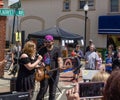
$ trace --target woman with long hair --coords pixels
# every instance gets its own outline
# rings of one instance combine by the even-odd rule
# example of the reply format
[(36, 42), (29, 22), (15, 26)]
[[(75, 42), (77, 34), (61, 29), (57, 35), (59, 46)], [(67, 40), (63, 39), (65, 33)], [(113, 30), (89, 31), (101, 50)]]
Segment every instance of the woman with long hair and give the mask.
[(30, 41), (29, 41), (27, 42), (26, 42), (22, 51), (22, 54), (20, 55), (19, 62), (19, 69), (17, 79), (16, 86), (16, 90), (19, 92), (28, 92), (30, 93), (30, 97), (32, 97), (33, 92), (35, 84), (35, 68), (37, 68), (39, 63), (41, 62), (42, 58), (42, 56), (38, 55), (40, 56), (36, 57), (36, 46), (34, 42)]

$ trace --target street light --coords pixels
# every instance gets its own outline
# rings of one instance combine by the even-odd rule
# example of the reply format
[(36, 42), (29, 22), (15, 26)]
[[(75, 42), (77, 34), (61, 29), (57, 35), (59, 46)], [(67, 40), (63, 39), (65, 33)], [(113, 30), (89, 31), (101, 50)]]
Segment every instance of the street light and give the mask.
[(89, 9), (88, 3), (87, 5), (86, 3), (84, 7), (85, 17), (85, 28), (84, 33), (85, 31), (84, 36), (84, 55), (86, 51), (86, 34), (87, 24), (87, 20), (88, 16), (87, 18), (87, 13)]

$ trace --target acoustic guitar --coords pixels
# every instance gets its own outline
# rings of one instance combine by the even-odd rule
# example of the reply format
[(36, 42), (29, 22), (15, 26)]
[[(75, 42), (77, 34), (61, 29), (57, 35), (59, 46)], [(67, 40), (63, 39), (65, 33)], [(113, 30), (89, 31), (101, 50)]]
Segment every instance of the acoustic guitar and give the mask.
[[(57, 68), (50, 70), (50, 66), (45, 66), (47, 67), (42, 66), (38, 68), (35, 74), (35, 80), (38, 81), (43, 81), (41, 80), (50, 78), (49, 73), (55, 71), (59, 69), (60, 68)], [(40, 73), (39, 75), (39, 71), (41, 71)]]
[[(63, 69), (59, 68), (56, 68), (51, 70), (50, 67), (51, 66), (45, 66), (47, 67), (42, 66), (38, 68), (35, 74), (35, 77), (36, 81), (40, 81), (46, 78), (50, 78), (49, 73), (50, 72), (55, 71), (59, 69), (60, 69), (61, 73), (64, 69), (65, 70), (69, 68), (72, 68), (73, 67), (71, 58), (67, 58), (69, 57), (63, 59), (64, 63), (63, 67), (64, 65)], [(40, 73), (39, 75), (39, 71), (41, 71)], [(73, 58), (72, 57), (72, 59), (73, 59)]]

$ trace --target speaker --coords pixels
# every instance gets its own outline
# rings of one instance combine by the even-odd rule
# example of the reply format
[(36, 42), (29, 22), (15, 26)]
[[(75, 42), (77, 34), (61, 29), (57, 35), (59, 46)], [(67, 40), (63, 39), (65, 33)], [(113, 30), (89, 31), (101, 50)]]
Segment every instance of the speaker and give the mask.
[[(10, 80), (10, 92), (15, 91), (16, 91), (16, 82), (17, 78), (16, 77), (12, 77)], [(14, 65), (14, 67), (15, 67), (15, 66)]]
[(6, 92), (4, 93), (0, 93), (0, 100), (31, 100), (30, 97), (30, 96), (29, 92), (12, 92), (14, 93), (10, 92)]

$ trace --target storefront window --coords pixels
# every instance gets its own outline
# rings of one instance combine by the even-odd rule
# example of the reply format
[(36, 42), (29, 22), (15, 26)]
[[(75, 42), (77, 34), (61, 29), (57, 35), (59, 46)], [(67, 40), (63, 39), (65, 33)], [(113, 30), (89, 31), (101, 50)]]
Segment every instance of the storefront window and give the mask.
[(64, 0), (63, 5), (63, 11), (70, 11), (70, 0)]
[(95, 0), (78, 0), (78, 5), (79, 3), (78, 8), (78, 10), (83, 10), (85, 4), (88, 3), (89, 9), (91, 10), (95, 9)]
[(111, 0), (110, 3), (110, 12), (118, 12), (119, 10), (119, 0)]

